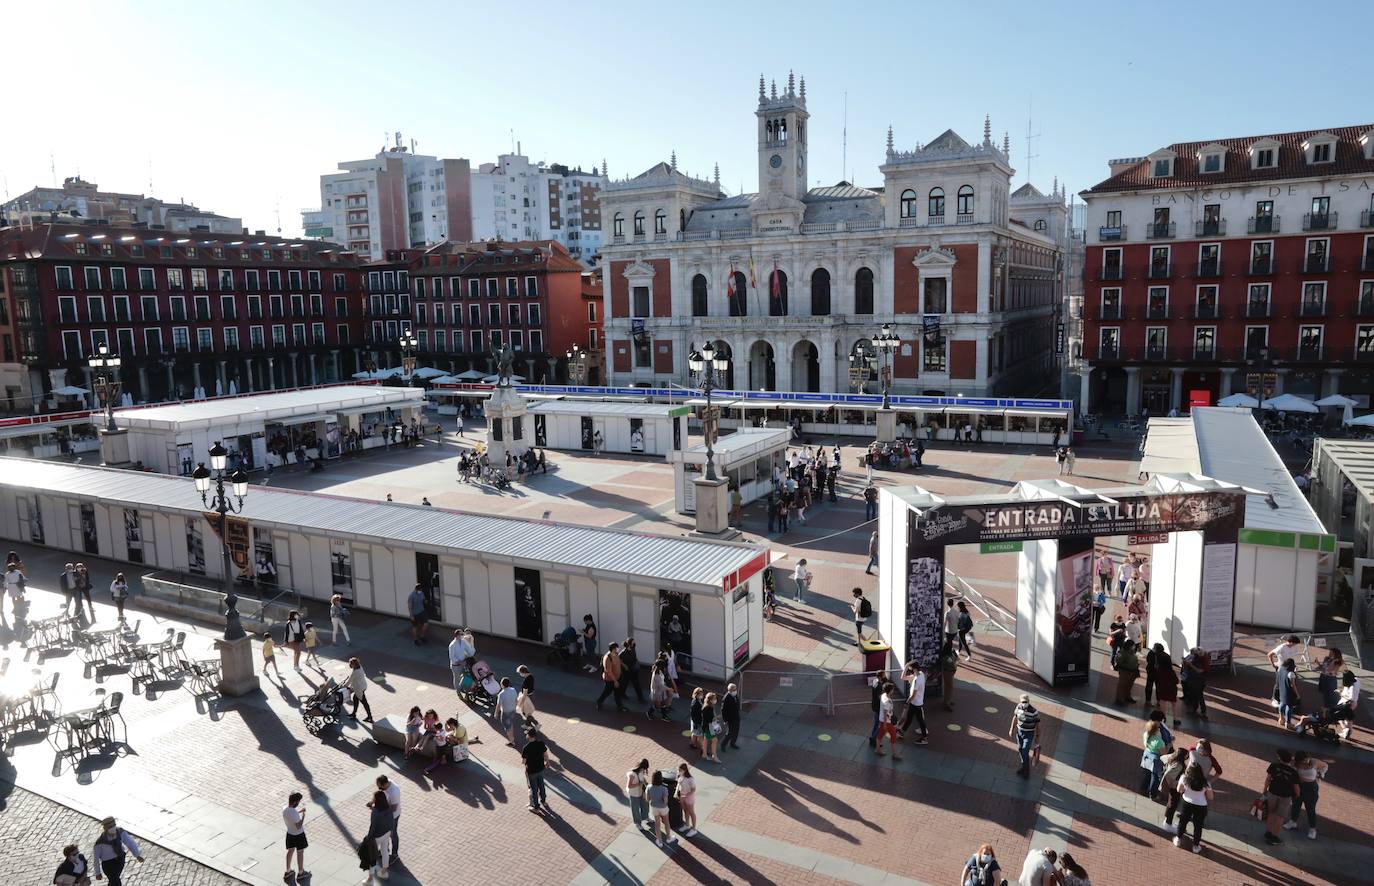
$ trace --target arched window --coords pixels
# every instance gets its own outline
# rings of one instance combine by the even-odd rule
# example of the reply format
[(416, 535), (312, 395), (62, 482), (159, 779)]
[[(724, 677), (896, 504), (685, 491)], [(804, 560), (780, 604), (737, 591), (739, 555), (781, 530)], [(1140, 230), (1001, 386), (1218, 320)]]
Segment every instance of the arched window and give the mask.
[(776, 268), (769, 272), (768, 280), (769, 290), (769, 316), (788, 316), (788, 283), (786, 273)]
[(617, 212), (613, 219), (613, 235), (617, 237), (624, 237), (623, 223), (624, 221), (622, 213)]
[(828, 316), (831, 312), (831, 278), (829, 272), (821, 267), (813, 272), (811, 280), (811, 316)]
[(915, 206), (917, 197), (914, 190), (908, 189), (902, 192), (900, 199), (900, 217), (904, 219), (916, 217), (917, 211)]
[(708, 315), (708, 286), (706, 276), (697, 273), (692, 280), (692, 317), (703, 317)]
[(942, 221), (945, 213), (945, 198), (943, 189), (939, 187), (930, 189), (928, 201), (928, 215), (933, 222), (936, 218)]
[(866, 267), (861, 267), (855, 274), (855, 304), (854, 313), (859, 314), (874, 314), (874, 281), (873, 272)]
[(655, 215), (655, 234), (666, 234), (666, 212), (662, 209), (657, 209)]
[(973, 213), (974, 199), (974, 189), (969, 185), (964, 185), (959, 188), (957, 196), (957, 213), (962, 216), (970, 215)]
[(633, 234), (637, 236), (641, 236), (645, 234), (645, 230), (644, 226), (645, 220), (645, 213), (642, 211), (636, 211), (633, 217)]
[(1044, 232), (1047, 228), (1046, 222), (1042, 219), (1037, 219), (1034, 224), (1034, 230), (1038, 232)]
[(732, 317), (743, 317), (748, 315), (747, 302), (747, 277), (741, 270), (733, 273), (733, 286), (727, 294), (728, 308), (728, 314)]

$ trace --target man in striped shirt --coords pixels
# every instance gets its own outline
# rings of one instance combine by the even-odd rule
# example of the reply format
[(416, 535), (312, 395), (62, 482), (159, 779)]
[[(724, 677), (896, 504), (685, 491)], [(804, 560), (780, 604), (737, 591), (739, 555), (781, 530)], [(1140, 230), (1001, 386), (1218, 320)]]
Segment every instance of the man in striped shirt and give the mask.
[(1023, 777), (1029, 777), (1032, 755), (1039, 747), (1040, 714), (1031, 703), (1029, 695), (1022, 693), (1018, 704), (1014, 711), (1008, 735), (1017, 741), (1022, 766), (1017, 770), (1017, 774)]

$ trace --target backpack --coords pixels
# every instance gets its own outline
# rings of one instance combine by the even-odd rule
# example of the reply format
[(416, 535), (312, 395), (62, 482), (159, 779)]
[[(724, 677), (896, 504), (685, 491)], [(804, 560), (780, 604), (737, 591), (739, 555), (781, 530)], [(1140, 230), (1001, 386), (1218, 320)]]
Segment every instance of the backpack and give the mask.
[(864, 619), (866, 619), (872, 616), (872, 607), (870, 601), (865, 597), (861, 597), (859, 603), (859, 616)]

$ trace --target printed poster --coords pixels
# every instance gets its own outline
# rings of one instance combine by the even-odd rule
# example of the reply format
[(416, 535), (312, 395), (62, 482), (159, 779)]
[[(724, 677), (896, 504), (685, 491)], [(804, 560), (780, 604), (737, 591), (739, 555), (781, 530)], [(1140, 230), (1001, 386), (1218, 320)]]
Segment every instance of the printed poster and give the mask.
[(330, 556), (332, 593), (341, 594), (345, 602), (353, 603), (353, 572), (351, 552), (347, 542), (341, 539), (331, 539), (331, 552)]
[(127, 558), (130, 563), (144, 563), (143, 543), (139, 511), (135, 509), (125, 508), (123, 514), (127, 552)]
[(691, 655), (692, 644), (691, 598), (689, 593), (659, 589), (659, 632), (660, 642), (676, 651), (677, 664), (679, 671), (692, 671), (693, 667)]
[(278, 573), (275, 561), (274, 544), (269, 534), (261, 532), (254, 532), (254, 577), (259, 584), (276, 585), (278, 581)]
[(203, 534), (200, 522), (196, 519), (188, 517), (185, 521), (185, 532), (187, 552), (188, 571), (192, 574), (202, 576), (206, 575), (205, 551)]
[(1092, 634), (1091, 627), (1093, 583), (1093, 538), (1075, 537), (1059, 541), (1055, 594), (1055, 626), (1053, 656), (1053, 685), (1058, 686), (1086, 682), (1089, 677)]
[(630, 418), (630, 448), (632, 453), (643, 453), (645, 449), (645, 443), (643, 425), (643, 420), (638, 418)]
[(98, 535), (93, 504), (83, 503), (80, 507), (80, 520), (84, 553), (91, 555), (99, 555)]

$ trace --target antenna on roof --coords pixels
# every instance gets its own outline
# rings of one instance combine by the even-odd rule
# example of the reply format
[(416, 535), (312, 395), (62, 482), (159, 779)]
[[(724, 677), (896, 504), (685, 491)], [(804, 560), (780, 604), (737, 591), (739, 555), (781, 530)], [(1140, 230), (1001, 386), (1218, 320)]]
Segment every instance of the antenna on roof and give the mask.
[(1026, 140), (1026, 181), (1030, 183), (1031, 177), (1031, 161), (1038, 158), (1038, 153), (1032, 153), (1033, 144), (1033, 140), (1040, 138), (1040, 133), (1033, 131), (1033, 95), (1028, 101), (1028, 116)]
[(848, 181), (847, 162), (847, 90), (844, 94), (844, 104), (842, 130), (842, 178)]
[(55, 157), (52, 151), (50, 149), (50, 169), (52, 177), (53, 187), (57, 187), (57, 178), (55, 168)]
[(153, 177), (153, 161), (151, 153), (149, 153), (148, 160), (148, 186), (149, 196), (153, 195), (154, 188)]

